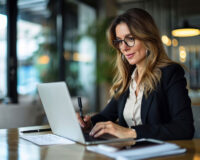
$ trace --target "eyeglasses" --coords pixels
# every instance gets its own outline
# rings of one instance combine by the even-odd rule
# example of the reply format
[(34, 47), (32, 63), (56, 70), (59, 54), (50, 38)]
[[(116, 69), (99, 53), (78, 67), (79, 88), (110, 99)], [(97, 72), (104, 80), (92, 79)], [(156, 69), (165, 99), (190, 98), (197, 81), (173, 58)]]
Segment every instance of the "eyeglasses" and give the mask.
[(123, 39), (125, 40), (118, 40), (120, 39), (113, 40), (113, 43), (116, 48), (121, 49), (122, 49), (122, 46), (123, 42), (129, 47), (133, 47), (135, 44), (135, 39), (132, 37), (128, 36)]

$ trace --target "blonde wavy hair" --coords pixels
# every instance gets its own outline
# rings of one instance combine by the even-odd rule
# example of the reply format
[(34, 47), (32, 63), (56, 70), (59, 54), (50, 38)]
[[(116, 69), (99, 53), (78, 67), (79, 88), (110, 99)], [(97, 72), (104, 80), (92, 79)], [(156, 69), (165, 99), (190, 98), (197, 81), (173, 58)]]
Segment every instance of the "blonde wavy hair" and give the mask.
[[(107, 34), (110, 45), (115, 48), (113, 41), (116, 39), (116, 35), (115, 30), (117, 25), (121, 23), (126, 23), (133, 37), (143, 42), (149, 54), (146, 57), (146, 65), (144, 73), (139, 84), (143, 84), (144, 88), (144, 92), (145, 98), (155, 89), (161, 78), (161, 68), (175, 62), (172, 61), (167, 55), (164, 48), (161, 40), (159, 31), (153, 19), (150, 14), (145, 11), (146, 10), (135, 8), (131, 9), (127, 10), (124, 14), (120, 15), (114, 19), (109, 28)], [(113, 81), (114, 81), (113, 85), (110, 90), (111, 97), (119, 98), (119, 96), (127, 90), (131, 81), (131, 77), (132, 73), (136, 66), (134, 65), (130, 65), (124, 58), (121, 52), (116, 47), (117, 55), (115, 64), (115, 68), (116, 72)]]

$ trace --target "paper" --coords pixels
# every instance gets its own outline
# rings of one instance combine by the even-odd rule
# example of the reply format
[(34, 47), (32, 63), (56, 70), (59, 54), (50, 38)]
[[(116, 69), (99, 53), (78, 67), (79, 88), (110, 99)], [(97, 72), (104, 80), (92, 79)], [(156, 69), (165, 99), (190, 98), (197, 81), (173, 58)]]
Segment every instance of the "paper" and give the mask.
[(20, 135), (20, 138), (26, 139), (27, 140), (38, 145), (48, 145), (63, 144), (72, 144), (76, 143), (72, 141), (65, 138), (63, 138), (59, 136), (52, 134), (43, 134), (41, 135)]
[(165, 151), (161, 153), (157, 153), (147, 154), (135, 156), (134, 157), (132, 156), (120, 156), (116, 157), (116, 160), (135, 160), (144, 159), (158, 157), (164, 156), (168, 156), (172, 155), (181, 154), (186, 152), (186, 149), (185, 148), (181, 148), (179, 149), (178, 149), (170, 151)]
[(102, 147), (102, 145), (92, 146), (88, 146), (87, 149), (91, 151), (99, 153), (118, 160), (125, 160), (142, 159), (156, 157), (168, 155), (179, 154), (186, 152), (186, 149), (183, 149), (178, 146), (178, 145), (171, 143), (163, 142), (158, 145), (152, 146), (146, 146), (137, 148), (133, 148), (121, 150), (113, 150), (107, 147)]

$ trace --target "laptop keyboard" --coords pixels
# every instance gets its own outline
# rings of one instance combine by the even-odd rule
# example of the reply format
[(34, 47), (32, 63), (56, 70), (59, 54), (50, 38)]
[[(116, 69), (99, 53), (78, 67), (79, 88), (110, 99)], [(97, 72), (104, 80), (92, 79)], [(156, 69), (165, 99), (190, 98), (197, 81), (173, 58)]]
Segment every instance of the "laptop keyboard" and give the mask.
[(84, 133), (84, 136), (85, 140), (90, 142), (91, 141), (98, 141), (105, 140), (105, 138), (95, 138), (91, 136), (87, 133)]

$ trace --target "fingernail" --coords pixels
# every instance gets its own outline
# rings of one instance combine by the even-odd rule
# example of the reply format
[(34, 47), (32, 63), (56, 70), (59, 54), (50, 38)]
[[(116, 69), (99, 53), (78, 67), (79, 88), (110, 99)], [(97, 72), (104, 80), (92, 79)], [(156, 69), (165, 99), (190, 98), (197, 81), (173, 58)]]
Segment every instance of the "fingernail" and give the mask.
[(88, 134), (91, 136), (94, 134), (91, 132)]

